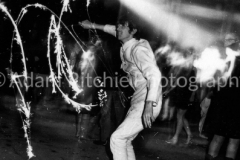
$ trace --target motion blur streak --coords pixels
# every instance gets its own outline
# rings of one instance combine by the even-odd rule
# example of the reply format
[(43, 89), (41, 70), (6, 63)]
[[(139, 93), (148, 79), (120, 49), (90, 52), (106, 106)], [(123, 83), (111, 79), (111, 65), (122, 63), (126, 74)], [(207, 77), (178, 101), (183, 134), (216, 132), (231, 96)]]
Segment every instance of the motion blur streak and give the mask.
[(134, 0), (128, 1), (130, 0), (120, 0), (122, 3), (124, 5), (137, 14), (157, 30), (161, 32), (171, 40), (173, 40), (183, 47), (192, 47), (196, 49), (202, 49), (209, 45), (210, 44), (215, 41), (217, 36), (212, 32), (206, 30), (202, 28), (195, 23), (188, 20), (184, 19), (178, 15), (172, 13), (166, 9), (166, 4), (160, 3), (156, 3), (156, 1), (152, 0)]

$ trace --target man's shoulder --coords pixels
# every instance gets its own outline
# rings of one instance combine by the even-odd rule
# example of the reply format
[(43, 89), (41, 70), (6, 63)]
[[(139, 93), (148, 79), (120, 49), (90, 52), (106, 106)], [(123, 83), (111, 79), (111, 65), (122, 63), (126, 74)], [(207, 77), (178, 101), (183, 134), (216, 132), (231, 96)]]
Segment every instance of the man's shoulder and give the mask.
[(139, 41), (138, 39), (137, 45), (141, 46), (145, 46), (149, 45), (149, 42), (145, 39), (140, 39)]
[(135, 44), (133, 48), (134, 50), (139, 49), (141, 49), (146, 50), (144, 49), (150, 50), (148, 49), (152, 50), (148, 41), (144, 39), (139, 39), (141, 40), (138, 40)]

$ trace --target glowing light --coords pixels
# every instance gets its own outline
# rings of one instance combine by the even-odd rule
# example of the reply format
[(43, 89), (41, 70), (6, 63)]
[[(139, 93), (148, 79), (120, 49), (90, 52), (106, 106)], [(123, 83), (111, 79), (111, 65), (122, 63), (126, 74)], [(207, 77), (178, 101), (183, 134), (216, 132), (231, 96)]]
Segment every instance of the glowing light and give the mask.
[(172, 52), (172, 53), (168, 55), (168, 59), (170, 60), (168, 60), (171, 66), (187, 67), (188, 67), (192, 64), (193, 58), (194, 57), (190, 56), (186, 58), (183, 57), (182, 53), (178, 52)]
[(87, 0), (87, 5), (85, 6), (89, 7), (90, 4), (90, 0)]
[[(230, 76), (233, 70), (234, 66), (235, 58), (240, 54), (228, 48), (226, 50), (226, 56), (224, 59), (217, 48), (211, 47), (209, 48), (207, 48), (203, 51), (198, 59), (194, 61), (194, 65), (197, 69), (197, 74), (196, 78), (198, 82), (203, 83), (211, 82), (215, 83), (219, 83), (219, 81), (220, 79), (224, 81), (226, 81)], [(228, 64), (230, 61), (230, 66), (228, 66)]]
[(214, 75), (218, 69), (221, 72), (223, 72), (226, 66), (225, 61), (226, 60), (222, 59), (220, 54), (217, 48), (206, 48), (201, 54), (200, 58), (194, 61), (194, 65), (198, 70), (197, 75), (196, 77), (198, 82), (204, 83), (213, 80)]
[[(186, 57), (184, 57), (184, 53), (180, 53), (182, 52), (176, 50), (172, 47), (170, 45), (166, 45), (166, 46), (161, 47), (155, 51), (155, 57), (157, 58), (161, 56), (161, 55), (165, 55), (166, 56), (168, 65), (172, 66), (173, 67), (179, 67), (188, 68), (192, 66), (193, 61), (194, 57), (190, 51)], [(187, 52), (186, 50), (185, 52)]]
[(222, 11), (221, 11), (214, 9), (201, 6), (192, 5), (186, 4), (181, 4), (181, 10), (179, 12), (180, 14), (184, 14), (197, 17), (205, 18), (210, 19), (214, 19), (221, 20), (229, 13)]
[[(143, 0), (121, 0), (122, 3), (127, 7), (133, 11), (147, 22), (153, 26), (156, 30), (161, 32), (167, 36), (170, 39), (177, 42), (183, 47), (192, 47), (198, 50), (198, 49), (202, 49), (204, 48), (213, 42), (214, 42), (217, 36), (211, 32), (208, 31), (203, 29), (199, 26), (193, 22), (187, 20), (166, 10), (164, 5), (161, 4), (163, 3), (156, 4), (158, 3), (150, 3), (153, 1), (147, 0), (149, 1)], [(150, 19), (149, 15), (151, 15)]]

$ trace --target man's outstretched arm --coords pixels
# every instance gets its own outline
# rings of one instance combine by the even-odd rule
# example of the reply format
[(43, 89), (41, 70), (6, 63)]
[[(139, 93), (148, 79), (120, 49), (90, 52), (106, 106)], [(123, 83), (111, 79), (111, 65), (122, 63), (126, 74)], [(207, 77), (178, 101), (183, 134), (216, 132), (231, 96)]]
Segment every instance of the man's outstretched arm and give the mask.
[(116, 37), (116, 27), (113, 25), (104, 25), (93, 23), (88, 20), (83, 20), (85, 21), (79, 22), (79, 26), (80, 25), (85, 29), (96, 29), (101, 30), (112, 35)]

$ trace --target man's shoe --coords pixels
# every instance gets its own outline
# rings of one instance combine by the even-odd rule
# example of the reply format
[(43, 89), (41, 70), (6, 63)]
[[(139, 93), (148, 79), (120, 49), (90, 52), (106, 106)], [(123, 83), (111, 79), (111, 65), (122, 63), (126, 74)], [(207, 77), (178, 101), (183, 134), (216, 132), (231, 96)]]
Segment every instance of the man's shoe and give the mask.
[(205, 159), (206, 160), (218, 160), (219, 159), (218, 155), (217, 157), (214, 157), (208, 154), (206, 154)]

